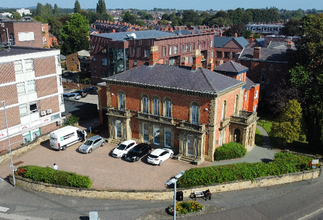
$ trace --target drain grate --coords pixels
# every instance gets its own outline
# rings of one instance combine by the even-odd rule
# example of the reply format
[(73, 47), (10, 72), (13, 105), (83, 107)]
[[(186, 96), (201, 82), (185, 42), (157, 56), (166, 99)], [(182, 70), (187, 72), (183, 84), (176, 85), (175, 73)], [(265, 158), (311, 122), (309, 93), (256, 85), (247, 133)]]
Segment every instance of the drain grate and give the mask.
[(16, 166), (21, 164), (25, 162), (22, 161), (19, 161), (15, 163), (12, 165)]

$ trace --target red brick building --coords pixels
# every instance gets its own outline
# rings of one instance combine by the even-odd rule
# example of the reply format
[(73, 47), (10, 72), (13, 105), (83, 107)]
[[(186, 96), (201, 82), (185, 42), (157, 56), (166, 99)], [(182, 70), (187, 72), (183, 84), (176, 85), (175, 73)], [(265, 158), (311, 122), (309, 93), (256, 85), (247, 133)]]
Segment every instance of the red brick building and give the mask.
[(193, 57), (192, 67), (166, 65), (160, 64), (159, 47), (155, 46), (150, 49), (150, 59), (149, 64), (144, 64), (122, 73), (104, 79), (105, 83), (100, 83), (99, 100), (99, 109), (101, 122), (108, 125), (110, 141), (116, 143), (128, 139), (134, 139), (140, 142), (147, 142), (154, 147), (169, 147), (179, 154), (179, 159), (194, 162), (198, 164), (204, 160), (213, 161), (215, 149), (225, 143), (235, 141), (241, 143), (249, 150), (255, 146), (255, 136), (256, 122), (258, 118), (256, 112), (243, 111), (245, 82), (202, 68), (202, 55), (200, 50), (196, 50)]
[[(42, 48), (44, 47), (43, 40), (42, 26), (41, 22), (37, 22), (17, 21), (5, 21), (1, 27), (0, 28), (0, 44), (8, 41), (8, 37), (11, 44), (11, 45), (27, 47), (33, 47)], [(8, 36), (7, 33), (7, 28), (8, 30)]]
[(197, 33), (193, 32), (186, 35), (180, 33), (176, 34), (175, 33), (150, 30), (152, 31), (138, 31), (130, 33), (112, 33), (91, 35), (91, 78), (94, 83), (102, 82), (102, 78), (123, 72), (144, 64), (144, 63), (149, 62), (150, 50), (151, 46), (158, 46), (159, 55), (158, 62), (163, 64), (179, 66), (192, 66), (193, 60), (194, 50), (199, 49), (201, 50), (201, 62), (203, 68), (208, 68), (211, 60), (213, 57), (213, 51), (214, 37), (218, 32)]
[[(61, 75), (61, 69), (59, 57), (61, 51), (57, 50), (38, 48), (19, 47), (15, 46), (10, 49), (0, 49), (0, 101), (5, 101), (6, 112), (9, 130), (10, 141), (12, 149), (17, 147), (24, 143), (30, 142), (40, 135), (45, 134), (57, 128), (61, 121), (61, 112), (65, 112), (64, 101), (62, 96), (63, 90)], [(4, 110), (3, 103), (0, 103), (0, 152), (8, 151), (8, 144)]]

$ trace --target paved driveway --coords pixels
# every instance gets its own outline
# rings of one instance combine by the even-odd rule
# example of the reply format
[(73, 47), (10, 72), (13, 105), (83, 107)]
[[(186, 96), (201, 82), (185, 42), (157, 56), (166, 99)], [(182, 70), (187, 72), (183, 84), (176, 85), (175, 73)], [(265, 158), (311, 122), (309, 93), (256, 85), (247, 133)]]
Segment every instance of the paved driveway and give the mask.
[[(76, 151), (80, 143), (74, 145), (69, 147), (64, 151), (55, 151), (49, 147), (49, 141), (45, 141), (39, 146), (18, 157), (13, 159), (13, 164), (20, 163), (19, 165), (15, 165), (15, 168), (22, 165), (29, 165), (48, 166), (53, 167), (54, 162), (58, 165), (58, 169), (66, 171), (75, 172), (82, 175), (88, 175), (93, 181), (92, 188), (103, 189), (123, 189), (146, 190), (161, 190), (166, 188), (165, 183), (172, 177), (182, 170), (186, 170), (196, 166), (192, 165), (172, 159), (167, 160), (160, 166), (149, 165), (146, 161), (147, 155), (137, 162), (131, 163), (111, 157), (111, 150), (115, 148), (117, 145), (107, 143), (102, 147), (95, 150), (90, 154), (82, 154)], [(0, 177), (4, 178), (11, 173), (9, 165), (9, 161), (0, 165)], [(207, 166), (212, 163), (204, 162), (199, 166)]]

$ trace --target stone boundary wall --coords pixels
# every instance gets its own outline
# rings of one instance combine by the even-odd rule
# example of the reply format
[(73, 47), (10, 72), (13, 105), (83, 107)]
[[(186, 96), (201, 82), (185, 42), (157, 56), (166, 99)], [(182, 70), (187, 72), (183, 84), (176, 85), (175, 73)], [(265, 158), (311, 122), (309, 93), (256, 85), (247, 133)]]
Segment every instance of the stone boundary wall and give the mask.
[[(158, 191), (130, 190), (116, 190), (110, 189), (106, 190), (88, 189), (84, 189), (60, 186), (44, 183), (33, 181), (17, 176), (16, 179), (16, 185), (25, 188), (37, 191), (61, 195), (83, 197), (89, 198), (104, 199), (138, 200), (164, 200), (173, 199), (174, 189), (167, 189)], [(199, 187), (182, 189), (178, 187), (178, 191), (183, 191), (183, 196), (187, 198), (193, 191), (200, 191), (208, 189), (213, 193), (232, 191), (260, 187), (264, 187), (295, 182), (307, 180), (319, 177), (321, 169), (317, 169), (295, 173), (287, 174), (280, 176), (271, 176), (262, 178), (258, 178), (253, 181), (238, 181)], [(9, 181), (13, 183), (12, 175), (9, 175)]]
[[(39, 145), (43, 142), (49, 140), (49, 133), (44, 135), (37, 137), (38, 138), (33, 141), (34, 142), (28, 143), (28, 145), (24, 145), (13, 150), (12, 151), (12, 157), (20, 155), (30, 150)], [(8, 150), (7, 152), (0, 154), (0, 164), (8, 160), (10, 160), (10, 153)]]

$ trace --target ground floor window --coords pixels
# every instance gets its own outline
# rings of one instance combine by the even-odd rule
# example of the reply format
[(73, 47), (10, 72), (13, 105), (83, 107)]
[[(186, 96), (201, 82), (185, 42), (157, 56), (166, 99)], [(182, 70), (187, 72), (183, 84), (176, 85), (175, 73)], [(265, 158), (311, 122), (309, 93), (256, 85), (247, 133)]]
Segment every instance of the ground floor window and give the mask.
[(142, 130), (143, 134), (143, 141), (145, 142), (149, 142), (149, 125), (147, 123), (143, 123), (143, 132)]
[(165, 128), (164, 131), (164, 143), (165, 147), (171, 147), (171, 130), (169, 128)]
[(159, 126), (153, 126), (153, 141), (155, 145), (159, 145), (160, 143), (160, 130)]

